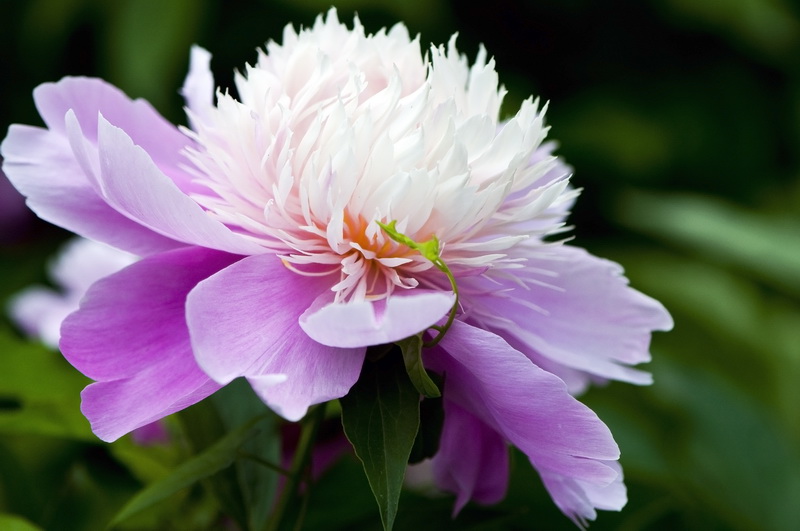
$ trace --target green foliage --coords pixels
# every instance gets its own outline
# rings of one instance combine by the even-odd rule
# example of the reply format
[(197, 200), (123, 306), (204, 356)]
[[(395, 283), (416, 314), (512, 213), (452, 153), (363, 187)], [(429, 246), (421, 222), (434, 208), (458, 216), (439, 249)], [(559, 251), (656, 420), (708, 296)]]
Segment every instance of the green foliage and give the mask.
[(229, 432), (251, 424), (254, 417), (260, 419), (251, 429), (248, 436), (236, 449), (234, 465), (217, 471), (209, 477), (208, 483), (224, 513), (235, 519), (241, 528), (247, 530), (264, 530), (274, 500), (278, 474), (276, 470), (280, 457), (280, 441), (276, 417), (267, 411), (263, 403), (254, 393), (246, 381), (239, 378), (206, 400), (182, 412), (180, 416), (191, 445), (198, 452), (205, 452), (214, 445)]
[(379, 507), (384, 529), (392, 529), (396, 515), (405, 471), (419, 426), (419, 394), (407, 376), (399, 356), (387, 355), (378, 360), (365, 363), (360, 379), (347, 395), (340, 400), (342, 407), (342, 422), (345, 432), (362, 464), (371, 488)]
[(751, 211), (728, 204), (718, 199), (684, 194), (680, 195), (650, 194), (639, 192), (631, 192), (622, 196), (617, 209), (619, 220), (632, 230), (640, 231), (715, 260), (720, 263), (734, 266), (779, 289), (790, 291), (795, 297), (800, 297), (800, 219), (794, 216)]
[(443, 399), (440, 397), (427, 397), (420, 402), (420, 424), (409, 459), (409, 464), (415, 464), (435, 456), (438, 450), (444, 419)]
[(115, 516), (110, 525), (114, 526), (136, 514), (155, 505), (175, 493), (231, 465), (237, 457), (237, 453), (247, 440), (255, 435), (255, 429), (261, 418), (255, 417), (237, 429), (230, 432), (205, 450), (186, 461), (179, 466), (166, 477), (149, 485), (130, 500)]
[(14, 515), (0, 514), (0, 528), (6, 531), (40, 531), (41, 529), (23, 518)]
[(34, 434), (86, 440), (94, 439), (87, 422), (79, 412), (80, 390), (89, 382), (57, 353), (53, 352), (41, 345), (20, 340), (6, 327), (0, 325), (0, 403), (0, 433)]

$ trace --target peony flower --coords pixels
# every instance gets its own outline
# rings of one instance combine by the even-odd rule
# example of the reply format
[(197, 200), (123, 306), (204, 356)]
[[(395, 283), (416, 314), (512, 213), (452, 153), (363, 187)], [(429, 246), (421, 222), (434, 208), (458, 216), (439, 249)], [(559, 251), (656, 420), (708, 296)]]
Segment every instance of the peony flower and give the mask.
[[(528, 456), (560, 509), (579, 524), (595, 517), (595, 509), (619, 509), (626, 503), (616, 444), (606, 426), (570, 393), (594, 380), (613, 379), (646, 384), (650, 377), (630, 367), (647, 360), (651, 331), (669, 329), (671, 318), (660, 304), (629, 287), (618, 266), (549, 237), (565, 231), (565, 217), (578, 192), (569, 186), (569, 173), (545, 141), (544, 108), (529, 98), (508, 121), (499, 121), (503, 95), (493, 63), (482, 48), (471, 67), (452, 40), (423, 54), (402, 23), (368, 36), (357, 19), (349, 30), (332, 10), (308, 29), (285, 28), (282, 45), (270, 42), (235, 80), (237, 95), (215, 90), (207, 51), (194, 47), (184, 91), (190, 127), (174, 127), (143, 101), (131, 100), (99, 79), (69, 78), (36, 88), (33, 98), (48, 128), (13, 125), (2, 147), (6, 173), (40, 218), (144, 258), (91, 286), (79, 309), (63, 324), (61, 348), (70, 363), (95, 381), (83, 393), (82, 408), (97, 435), (107, 441), (203, 399), (235, 378), (244, 377), (267, 405), (289, 421), (301, 419), (311, 405), (343, 397), (358, 379), (367, 348), (423, 333), (434, 346), (423, 353), (425, 367), (444, 376), (445, 423), (435, 469), (440, 486), (457, 493), (457, 510), (470, 499), (491, 504), (503, 495), (508, 473), (506, 444), (514, 444)], [(412, 245), (431, 241), (440, 267)]]

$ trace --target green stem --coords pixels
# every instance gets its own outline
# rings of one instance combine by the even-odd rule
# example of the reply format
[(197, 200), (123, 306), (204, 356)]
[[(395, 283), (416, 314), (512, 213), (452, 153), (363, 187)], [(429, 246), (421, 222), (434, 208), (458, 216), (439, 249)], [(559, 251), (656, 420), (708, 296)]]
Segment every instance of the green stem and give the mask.
[(237, 456), (242, 458), (251, 460), (270, 470), (274, 471), (282, 475), (287, 477), (291, 475), (291, 471), (285, 469), (254, 454), (247, 452), (239, 451), (237, 452)]
[(265, 531), (278, 531), (287, 509), (294, 498), (304, 472), (309, 465), (314, 444), (320, 425), (324, 419), (326, 403), (321, 403), (307, 416), (303, 425), (299, 441), (297, 445), (288, 477), (265, 528)]
[(431, 327), (438, 332), (437, 336), (430, 341), (423, 344), (424, 347), (429, 348), (437, 345), (441, 340), (454, 321), (457, 311), (459, 303), (459, 292), (453, 275), (448, 266), (439, 258), (438, 258), (432, 262), (438, 269), (446, 274), (450, 283), (455, 296), (455, 300), (453, 306), (450, 311), (447, 322), (441, 327), (437, 326)]
[(309, 503), (312, 485), (312, 474), (311, 467), (307, 467), (305, 473), (306, 489), (302, 498), (299, 514), (294, 527), (294, 531), (300, 531), (302, 530)]

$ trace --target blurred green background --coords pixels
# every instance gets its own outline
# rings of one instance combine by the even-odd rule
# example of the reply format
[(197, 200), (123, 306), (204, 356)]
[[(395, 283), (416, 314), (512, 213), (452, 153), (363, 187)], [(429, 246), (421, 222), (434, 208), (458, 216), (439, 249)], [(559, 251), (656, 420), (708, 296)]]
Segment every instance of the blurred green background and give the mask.
[[(573, 213), (575, 244), (623, 264), (634, 287), (662, 301), (675, 317), (675, 331), (654, 336), (652, 370), (656, 383), (647, 389), (616, 383), (590, 392), (583, 398), (610, 426), (621, 447), (630, 502), (621, 513), (601, 513), (591, 529), (800, 530), (800, 140), (800, 7), (781, 0), (591, 0), (461, 2), (454, 0), (343, 0), (337, 4), (340, 19), (349, 24), (356, 10), (369, 32), (402, 21), (426, 43), (442, 43), (458, 31), (460, 49), (472, 58), (481, 42), (496, 59), (501, 81), (508, 87), (507, 113), (531, 93), (550, 101), (551, 136), (560, 142), (560, 152), (575, 168), (574, 184), (585, 189)], [(330, 6), (329, 0), (27, 0), (0, 0), (0, 125), (40, 122), (30, 95), (35, 85), (67, 75), (99, 75), (135, 97), (144, 97), (173, 122), (185, 123), (178, 91), (187, 67), (189, 46), (196, 42), (213, 52), (217, 83), (229, 86), (233, 70), (255, 60), (255, 49), (270, 39), (279, 40), (285, 23), (308, 25)], [(109, 446), (94, 439), (77, 408), (84, 379), (47, 348), (25, 341), (6, 319), (0, 325), (0, 529), (100, 530), (132, 495), (188, 456), (181, 445), (139, 448), (126, 439)], [(557, 511), (524, 459), (518, 454), (508, 498), (495, 507), (469, 506), (455, 521), (450, 518), (452, 498), (427, 498), (409, 491), (402, 500), (396, 529), (574, 529), (573, 525)], [(312, 497), (307, 529), (378, 529), (377, 511), (357, 464), (347, 459), (324, 476)], [(46, 262), (67, 234), (31, 218), (2, 228), (0, 297), (4, 299), (28, 284), (45, 281)], [(221, 525), (207, 488), (186, 488), (142, 515), (120, 525), (120, 529), (205, 529)]]

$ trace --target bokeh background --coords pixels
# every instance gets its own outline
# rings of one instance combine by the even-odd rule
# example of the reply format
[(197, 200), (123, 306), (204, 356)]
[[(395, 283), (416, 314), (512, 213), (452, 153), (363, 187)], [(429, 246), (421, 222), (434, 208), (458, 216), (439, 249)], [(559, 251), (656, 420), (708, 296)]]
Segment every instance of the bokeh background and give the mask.
[[(531, 93), (551, 102), (547, 118), (561, 154), (575, 167), (574, 184), (585, 189), (573, 213), (575, 244), (621, 263), (635, 287), (662, 301), (674, 315), (675, 331), (653, 337), (652, 387), (643, 388), (615, 383), (589, 392), (584, 399), (608, 424), (621, 446), (630, 502), (622, 513), (601, 513), (591, 529), (800, 530), (800, 134), (800, 8), (785, 0), (497, 0), (469, 3), (456, 0), (343, 0), (337, 3), (341, 20), (350, 22), (355, 11), (370, 32), (401, 20), (426, 43), (442, 43), (458, 31), (460, 49), (473, 58), (481, 42), (496, 59), (500, 78), (509, 90), (508, 113)], [(35, 85), (67, 75), (99, 75), (135, 97), (145, 97), (172, 122), (185, 123), (178, 91), (187, 67), (189, 46), (196, 42), (213, 52), (217, 83), (229, 87), (234, 69), (255, 58), (255, 48), (280, 37), (285, 23), (309, 25), (331, 0), (0, 0), (0, 128), (12, 123), (41, 124), (30, 96)], [(25, 339), (4, 316), (0, 324), (0, 529), (101, 530), (131, 496), (187, 458), (189, 451), (179, 443), (142, 448), (125, 439), (110, 446), (94, 439), (80, 413), (78, 392), (87, 382), (54, 352)], [(524, 458), (517, 454), (509, 495), (503, 503), (489, 508), (470, 506), (452, 521), (450, 498), (431, 498), (409, 491), (402, 499), (396, 529), (574, 529), (555, 508)], [(0, 181), (0, 300), (33, 283), (45, 283), (48, 259), (69, 235), (28, 215), (13, 190)], [(325, 475), (313, 492), (307, 529), (379, 529), (376, 508), (357, 463), (347, 458)], [(222, 525), (214, 499), (202, 485), (187, 488), (118, 527), (122, 529), (213, 529)]]

